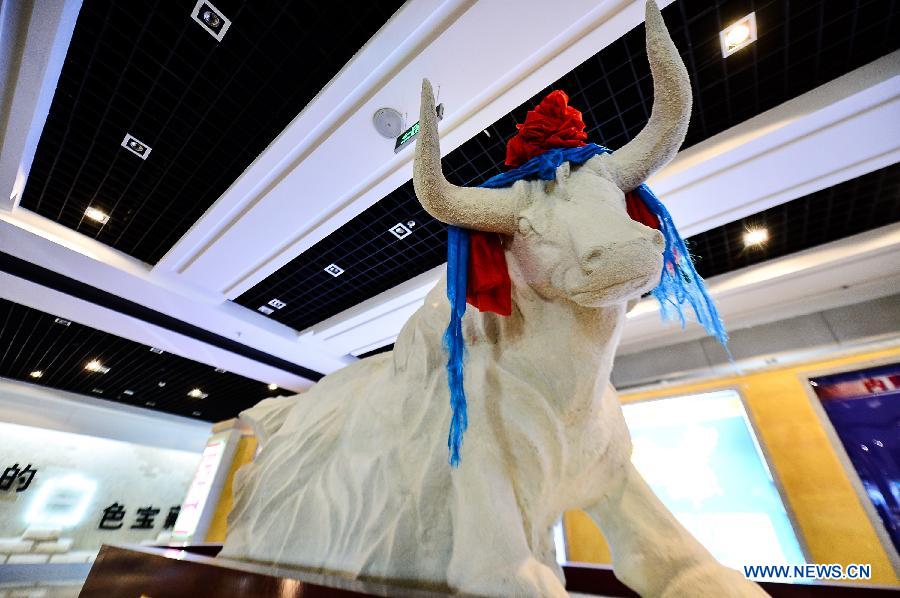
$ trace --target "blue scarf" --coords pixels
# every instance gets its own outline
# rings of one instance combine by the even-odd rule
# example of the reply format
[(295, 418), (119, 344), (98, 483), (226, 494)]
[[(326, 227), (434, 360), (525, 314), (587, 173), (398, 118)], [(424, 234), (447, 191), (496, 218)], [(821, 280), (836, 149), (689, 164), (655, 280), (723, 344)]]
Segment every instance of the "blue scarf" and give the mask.
[[(686, 303), (690, 305), (697, 321), (727, 349), (728, 336), (716, 307), (694, 265), (687, 247), (679, 234), (667, 209), (646, 185), (642, 185), (633, 191), (659, 221), (661, 232), (665, 239), (664, 262), (660, 283), (650, 292), (659, 302), (663, 320), (679, 320), (683, 328), (686, 322), (684, 310)], [(469, 253), (469, 232), (464, 228), (448, 226), (447, 294), (451, 309), (450, 320), (444, 336), (444, 343), (449, 355), (447, 367), (452, 415), (448, 439), (449, 462), (452, 467), (459, 466), (462, 438), (468, 424), (466, 399), (464, 387), (464, 368), (465, 346), (462, 329), (462, 321), (466, 308)], [(520, 180), (553, 180), (560, 165), (567, 161), (574, 165), (581, 165), (593, 156), (612, 152), (607, 148), (594, 144), (588, 144), (580, 147), (549, 149), (519, 167), (493, 177), (478, 186), (485, 188), (506, 188)]]

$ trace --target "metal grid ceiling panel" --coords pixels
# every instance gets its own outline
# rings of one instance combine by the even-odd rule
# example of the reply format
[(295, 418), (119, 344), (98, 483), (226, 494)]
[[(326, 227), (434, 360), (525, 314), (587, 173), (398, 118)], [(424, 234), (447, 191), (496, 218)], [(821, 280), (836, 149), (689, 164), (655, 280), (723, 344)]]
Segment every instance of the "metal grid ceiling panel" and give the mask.
[[(402, 4), (398, 0), (373, 2), (295, 0), (282, 3), (216, 0), (214, 4), (232, 22), (220, 43), (189, 16), (194, 2), (117, 2), (110, 0), (84, 1), (20, 205), (146, 262), (155, 264)], [(145, 161), (119, 146), (128, 133), (152, 148)], [(90, 205), (111, 215), (104, 225), (83, 216)]]
[[(0, 298), (0, 376), (130, 405), (213, 422), (231, 418), (265, 398), (290, 393), (269, 390), (267, 384), (228, 372), (219, 372), (213, 367), (166, 352), (156, 353), (148, 346), (73, 322), (68, 325), (56, 322), (56, 316)], [(111, 369), (105, 374), (85, 370), (85, 364), (95, 359)], [(209, 396), (203, 399), (191, 398), (187, 393), (197, 388)], [(44, 374), (39, 379), (31, 376), (36, 370)]]

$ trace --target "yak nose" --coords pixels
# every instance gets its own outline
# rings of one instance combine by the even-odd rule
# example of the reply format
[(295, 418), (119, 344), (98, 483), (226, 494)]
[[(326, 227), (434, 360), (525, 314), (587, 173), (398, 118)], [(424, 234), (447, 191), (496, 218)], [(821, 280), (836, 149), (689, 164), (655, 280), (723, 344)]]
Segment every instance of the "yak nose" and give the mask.
[(605, 252), (604, 248), (597, 246), (588, 249), (582, 256), (582, 268), (587, 273), (591, 272), (599, 266)]

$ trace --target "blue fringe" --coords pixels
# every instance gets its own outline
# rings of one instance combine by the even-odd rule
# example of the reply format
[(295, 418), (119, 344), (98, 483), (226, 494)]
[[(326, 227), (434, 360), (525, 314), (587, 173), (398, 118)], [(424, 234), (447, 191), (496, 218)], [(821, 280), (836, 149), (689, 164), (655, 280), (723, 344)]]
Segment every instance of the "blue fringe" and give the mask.
[(466, 308), (469, 244), (469, 233), (466, 229), (449, 225), (448, 230), (447, 295), (450, 305), (450, 321), (444, 336), (444, 344), (449, 356), (447, 368), (452, 416), (448, 438), (449, 462), (452, 467), (458, 467), (463, 434), (467, 428), (467, 406), (464, 385), (463, 365), (465, 354), (465, 346), (462, 329), (462, 321)]
[[(645, 184), (634, 190), (660, 222), (660, 230), (665, 239), (664, 262), (660, 283), (652, 292), (660, 305), (662, 318), (667, 321), (677, 319), (685, 326), (684, 303), (690, 305), (699, 324), (728, 350), (727, 344), (728, 336), (714, 303), (693, 264), (690, 254), (667, 209)], [(463, 437), (468, 425), (464, 377), (465, 346), (462, 329), (462, 321), (466, 308), (467, 275), (469, 255), (469, 234), (467, 230), (456, 226), (448, 226), (448, 243), (447, 295), (450, 303), (450, 320), (444, 336), (444, 344), (449, 355), (447, 367), (452, 415), (448, 439), (449, 464), (458, 468)], [(501, 188), (510, 186), (518, 180), (553, 180), (557, 169), (565, 161), (579, 166), (595, 155), (611, 152), (606, 148), (593, 143), (581, 147), (549, 149), (517, 168), (497, 175), (478, 186), (488, 188)]]

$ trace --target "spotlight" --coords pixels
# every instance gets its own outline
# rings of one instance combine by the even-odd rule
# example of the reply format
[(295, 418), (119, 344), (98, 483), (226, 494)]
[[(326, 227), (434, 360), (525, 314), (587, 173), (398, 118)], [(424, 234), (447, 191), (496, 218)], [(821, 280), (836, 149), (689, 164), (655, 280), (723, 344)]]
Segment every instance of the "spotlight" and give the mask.
[(31, 372), (29, 374), (31, 378), (38, 379), (42, 377), (44, 372), (40, 370), (36, 370)]
[(750, 247), (764, 244), (769, 238), (768, 230), (764, 228), (758, 228), (754, 229), (748, 229), (744, 234), (743, 239), (745, 247)]
[(757, 40), (757, 26), (755, 13), (750, 13), (724, 29), (720, 33), (720, 41), (723, 57), (727, 57)]
[(135, 155), (142, 159), (146, 160), (152, 150), (147, 144), (141, 141), (130, 134), (127, 133), (120, 145)]
[(105, 366), (98, 360), (92, 360), (85, 365), (85, 369), (91, 372), (99, 373), (104, 374), (109, 372), (110, 368)]
[(207, 0), (198, 0), (191, 13), (191, 18), (200, 25), (213, 37), (218, 41), (222, 41), (223, 37), (230, 26), (231, 22), (220, 10)]
[(109, 219), (109, 215), (103, 211), (99, 209), (92, 207), (88, 207), (85, 211), (84, 215), (88, 218), (97, 222), (103, 224), (107, 223)]
[(208, 395), (207, 393), (203, 393), (200, 388), (195, 388), (187, 393), (187, 396), (198, 399), (205, 399)]

